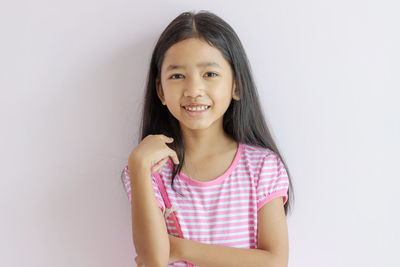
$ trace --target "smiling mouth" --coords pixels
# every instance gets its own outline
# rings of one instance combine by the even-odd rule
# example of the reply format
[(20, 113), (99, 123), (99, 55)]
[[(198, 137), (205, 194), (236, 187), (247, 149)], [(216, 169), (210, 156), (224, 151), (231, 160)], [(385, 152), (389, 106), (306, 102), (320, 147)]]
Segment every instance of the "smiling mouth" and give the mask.
[(194, 107), (187, 107), (183, 106), (181, 107), (187, 111), (192, 112), (199, 112), (207, 110), (212, 106), (208, 106)]

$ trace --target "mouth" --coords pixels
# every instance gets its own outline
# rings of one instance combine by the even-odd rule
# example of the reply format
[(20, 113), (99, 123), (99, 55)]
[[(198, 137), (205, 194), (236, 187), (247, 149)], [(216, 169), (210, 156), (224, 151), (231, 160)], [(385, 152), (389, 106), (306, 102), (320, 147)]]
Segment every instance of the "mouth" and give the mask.
[(181, 107), (187, 111), (195, 112), (199, 112), (207, 110), (212, 106), (209, 105), (204, 105), (200, 106), (183, 106)]
[(184, 109), (185, 113), (192, 117), (199, 116), (203, 115), (203, 114), (207, 113), (211, 106), (204, 106), (192, 107), (186, 106), (188, 107), (182, 106), (182, 109)]

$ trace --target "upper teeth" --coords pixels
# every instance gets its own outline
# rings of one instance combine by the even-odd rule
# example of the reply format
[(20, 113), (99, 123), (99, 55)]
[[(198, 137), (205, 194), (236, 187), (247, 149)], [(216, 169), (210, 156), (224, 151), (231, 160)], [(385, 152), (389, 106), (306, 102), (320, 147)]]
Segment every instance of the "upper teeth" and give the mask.
[(192, 111), (197, 111), (204, 110), (208, 108), (208, 106), (200, 106), (196, 107), (185, 107), (185, 109)]

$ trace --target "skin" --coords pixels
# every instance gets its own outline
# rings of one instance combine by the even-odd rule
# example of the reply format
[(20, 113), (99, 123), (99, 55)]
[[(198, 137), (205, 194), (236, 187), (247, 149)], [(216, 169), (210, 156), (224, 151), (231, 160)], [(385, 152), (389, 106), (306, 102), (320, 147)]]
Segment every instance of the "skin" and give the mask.
[[(167, 106), (172, 115), (179, 121), (185, 146), (185, 161), (183, 171), (187, 164), (201, 166), (203, 162), (209, 161), (213, 158), (217, 162), (216, 155), (221, 155), (229, 150), (235, 154), (237, 143), (223, 131), (223, 116), (230, 104), (232, 100), (238, 101), (240, 99), (235, 91), (236, 85), (232, 70), (229, 63), (218, 49), (211, 46), (206, 42), (197, 38), (189, 38), (173, 45), (166, 51), (161, 69), (161, 80), (156, 79), (157, 94), (162, 104)], [(189, 102), (193, 102), (211, 105), (208, 111), (200, 117), (190, 117), (181, 106)], [(198, 67), (197, 64), (204, 62), (215, 62), (221, 67), (211, 66), (206, 66)], [(168, 65), (184, 65), (186, 68), (167, 70)]]
[[(219, 171), (224, 170), (230, 164), (229, 160), (224, 162), (223, 159), (232, 159), (236, 148), (236, 142), (229, 137), (223, 130), (223, 116), (232, 101), (240, 101), (236, 91), (236, 86), (231, 67), (218, 49), (211, 46), (206, 42), (196, 38), (190, 38), (177, 43), (172, 46), (166, 51), (161, 70), (161, 80), (156, 80), (157, 94), (162, 104), (166, 106), (173, 116), (179, 121), (185, 146), (185, 164), (189, 163), (190, 168), (196, 164), (204, 175), (210, 177), (216, 177), (217, 173), (211, 174), (204, 171), (216, 169), (219, 165), (223, 165)], [(222, 264), (229, 262), (228, 266), (256, 266), (257, 264), (265, 266), (288, 266), (288, 234), (282, 196), (270, 201), (261, 208), (258, 213), (258, 250), (253, 250), (211, 245), (169, 236), (171, 252), (170, 261), (181, 259), (196, 263), (201, 266)], [(189, 117), (181, 106), (189, 102), (197, 102), (212, 106), (204, 115), (197, 117)], [(215, 61), (221, 68), (211, 66), (205, 67), (197, 67), (197, 63)], [(187, 69), (175, 69), (167, 72), (168, 65), (185, 65)], [(203, 255), (213, 255), (210, 257), (203, 257)], [(230, 150), (231, 154), (227, 155)]]

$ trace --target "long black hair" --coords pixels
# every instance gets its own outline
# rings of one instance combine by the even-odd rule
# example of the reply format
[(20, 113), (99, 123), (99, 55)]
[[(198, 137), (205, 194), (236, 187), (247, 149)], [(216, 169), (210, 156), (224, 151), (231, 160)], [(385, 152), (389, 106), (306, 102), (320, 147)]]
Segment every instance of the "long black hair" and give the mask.
[(240, 101), (232, 101), (223, 117), (223, 130), (236, 141), (247, 144), (270, 149), (278, 155), (285, 166), (289, 180), (288, 200), (284, 207), (286, 216), (291, 205), (293, 190), (288, 168), (273, 139), (267, 126), (261, 107), (257, 90), (253, 79), (249, 62), (243, 47), (237, 35), (230, 25), (218, 16), (208, 11), (202, 10), (198, 12), (183, 12), (170, 23), (162, 33), (156, 44), (152, 55), (149, 69), (140, 129), (139, 143), (150, 134), (163, 134), (174, 139), (174, 142), (166, 144), (178, 154), (179, 164), (174, 165), (172, 177), (172, 189), (175, 176), (181, 171), (184, 161), (185, 150), (179, 122), (161, 102), (157, 95), (156, 88), (156, 78), (161, 79), (161, 68), (165, 53), (171, 46), (180, 41), (190, 38), (198, 38), (205, 41), (210, 45), (220, 50), (224, 57), (229, 63), (232, 69), (236, 84), (236, 88)]

